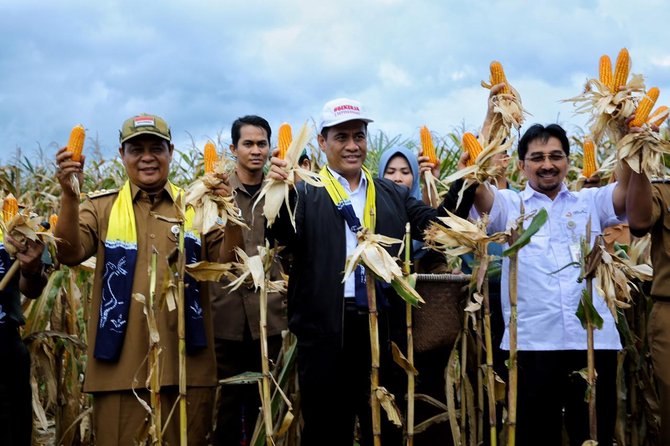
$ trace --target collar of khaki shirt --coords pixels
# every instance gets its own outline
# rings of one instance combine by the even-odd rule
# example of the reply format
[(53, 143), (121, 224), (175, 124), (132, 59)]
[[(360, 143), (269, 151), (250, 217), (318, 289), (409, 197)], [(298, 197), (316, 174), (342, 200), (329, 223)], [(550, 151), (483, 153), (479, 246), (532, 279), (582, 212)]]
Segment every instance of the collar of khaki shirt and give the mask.
[[(136, 201), (141, 194), (145, 194), (148, 198), (151, 195), (149, 194), (131, 181), (130, 184), (131, 194), (133, 202)], [(174, 198), (172, 195), (172, 191), (169, 185), (169, 181), (168, 183), (167, 180), (162, 190), (154, 196), (158, 196), (160, 194), (165, 194), (170, 200), (174, 202)]]
[[(240, 180), (237, 174), (237, 169), (230, 174), (229, 179), (229, 184), (233, 190), (241, 191), (250, 196), (251, 196), (243, 184)], [(261, 188), (251, 197), (254, 198), (263, 189)], [(265, 183), (265, 177), (264, 175), (261, 184)]]

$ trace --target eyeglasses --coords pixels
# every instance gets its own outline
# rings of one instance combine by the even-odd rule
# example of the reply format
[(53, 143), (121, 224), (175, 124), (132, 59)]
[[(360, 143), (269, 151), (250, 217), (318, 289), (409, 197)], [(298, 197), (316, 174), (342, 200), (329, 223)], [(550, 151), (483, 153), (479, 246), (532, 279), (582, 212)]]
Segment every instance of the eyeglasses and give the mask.
[(525, 158), (525, 161), (538, 164), (543, 163), (548, 158), (550, 162), (554, 163), (559, 162), (565, 159), (566, 155), (563, 153), (551, 153), (547, 154), (541, 153), (533, 154), (532, 156)]

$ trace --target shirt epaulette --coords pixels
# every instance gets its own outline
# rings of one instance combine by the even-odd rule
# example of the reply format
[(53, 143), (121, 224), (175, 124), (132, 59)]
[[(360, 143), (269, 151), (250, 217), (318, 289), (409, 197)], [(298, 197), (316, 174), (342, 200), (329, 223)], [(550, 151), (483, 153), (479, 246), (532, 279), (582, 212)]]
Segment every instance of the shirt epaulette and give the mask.
[(95, 191), (94, 191), (87, 194), (87, 197), (91, 199), (98, 198), (109, 195), (114, 194), (119, 192), (119, 189), (103, 189)]

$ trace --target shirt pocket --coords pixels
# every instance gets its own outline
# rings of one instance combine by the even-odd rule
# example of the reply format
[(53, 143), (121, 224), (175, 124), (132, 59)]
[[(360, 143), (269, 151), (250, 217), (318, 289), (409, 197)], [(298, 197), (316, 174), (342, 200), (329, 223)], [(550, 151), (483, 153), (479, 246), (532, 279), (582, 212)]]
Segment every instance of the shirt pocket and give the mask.
[(591, 219), (591, 226), (590, 241), (592, 245), (596, 237), (602, 233), (597, 213), (596, 215), (590, 214), (589, 210), (586, 208), (574, 210), (561, 217), (561, 230), (565, 236), (567, 244), (580, 243), (582, 238), (586, 236), (587, 225)]
[[(549, 251), (551, 247), (550, 238), (551, 233), (549, 229), (550, 225), (550, 221), (548, 219), (539, 229), (535, 234), (531, 236), (530, 242), (519, 251), (519, 257), (535, 257), (543, 255), (545, 256), (549, 255)], [(530, 223), (528, 221), (523, 224), (527, 228)]]
[(519, 251), (519, 255), (525, 257), (529, 257), (546, 256), (549, 254), (550, 244), (550, 237), (548, 233), (543, 233), (540, 231), (531, 237), (531, 241)]

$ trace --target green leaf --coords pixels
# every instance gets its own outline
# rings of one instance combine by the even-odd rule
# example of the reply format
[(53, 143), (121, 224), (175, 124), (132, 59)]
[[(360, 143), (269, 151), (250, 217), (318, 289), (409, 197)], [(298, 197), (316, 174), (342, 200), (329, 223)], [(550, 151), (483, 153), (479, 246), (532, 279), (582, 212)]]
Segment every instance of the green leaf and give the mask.
[(547, 210), (542, 207), (533, 218), (529, 226), (520, 236), (513, 245), (503, 252), (502, 256), (508, 257), (517, 253), (519, 250), (530, 242), (532, 236), (537, 233), (547, 220), (548, 216)]
[(588, 320), (590, 319), (591, 323), (594, 327), (598, 329), (602, 329), (603, 325), (603, 320), (595, 308), (591, 299), (586, 289), (582, 291), (583, 294), (576, 312), (576, 315), (580, 321), (584, 329), (588, 329)]
[(401, 278), (396, 278), (392, 280), (391, 284), (394, 289), (399, 296), (408, 303), (414, 307), (418, 307), (419, 302), (421, 302), (421, 298), (418, 294), (414, 289), (416, 281), (416, 275), (412, 279), (412, 274), (404, 280)]
[(260, 381), (263, 377), (262, 373), (258, 372), (243, 372), (243, 373), (224, 379), (219, 380), (220, 384), (228, 385), (251, 384), (255, 384)]

